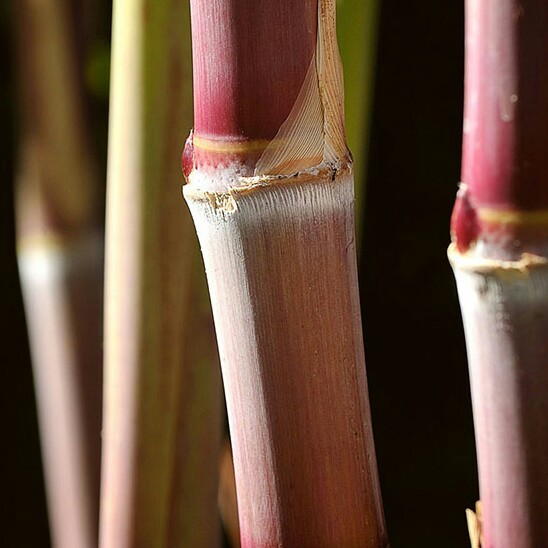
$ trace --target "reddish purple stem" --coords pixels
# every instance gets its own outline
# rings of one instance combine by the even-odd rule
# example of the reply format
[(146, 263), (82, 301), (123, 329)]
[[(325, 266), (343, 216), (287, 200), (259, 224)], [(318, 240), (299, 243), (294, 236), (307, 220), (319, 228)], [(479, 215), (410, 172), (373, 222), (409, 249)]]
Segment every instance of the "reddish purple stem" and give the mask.
[(463, 149), (462, 179), (468, 186), (475, 202), (480, 207), (501, 208), (519, 210), (534, 210), (548, 207), (548, 3), (544, 0), (467, 0), (466, 37), (465, 115)]
[(192, 165), (198, 168), (214, 168), (236, 162), (253, 166), (262, 151), (260, 142), (247, 150), (227, 148), (226, 143), (255, 141), (266, 142), (272, 139), (291, 111), (304, 80), (316, 47), (318, 8), (317, 0), (191, 0), (194, 92), (194, 137), (214, 141), (218, 145), (213, 149), (194, 143)]

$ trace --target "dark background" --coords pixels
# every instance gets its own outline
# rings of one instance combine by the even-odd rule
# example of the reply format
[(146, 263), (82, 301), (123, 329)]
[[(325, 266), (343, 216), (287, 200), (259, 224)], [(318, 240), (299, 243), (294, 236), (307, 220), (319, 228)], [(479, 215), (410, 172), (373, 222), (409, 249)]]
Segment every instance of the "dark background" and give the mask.
[(464, 507), (472, 507), (478, 495), (471, 409), (464, 343), (454, 281), (445, 253), (449, 242), (449, 220), (459, 178), (463, 89), (463, 2), (384, 0), (382, 5), (365, 211), (361, 272), (365, 343), (374, 428), (387, 521), (392, 547), (468, 546)]
[[(381, 0), (381, 16), (366, 195), (366, 206), (360, 265), (367, 365), (379, 466), (391, 547), (459, 547), (468, 545), (464, 509), (473, 505), (478, 495), (470, 399), (463, 337), (454, 282), (445, 254), (449, 241), (448, 224), (459, 175), (463, 79), (463, 2)], [(2, 340), (1, 397), (3, 424), (0, 449), (1, 515), (0, 545), (29, 548), (48, 546), (48, 532), (30, 362), (14, 248), (13, 189), (16, 135), (13, 5), (4, 1), (0, 5), (0, 332)], [(96, 128), (96, 144), (104, 168), (108, 98), (99, 81), (91, 106)], [(108, 50), (109, 8), (103, 10), (95, 62), (99, 68)]]

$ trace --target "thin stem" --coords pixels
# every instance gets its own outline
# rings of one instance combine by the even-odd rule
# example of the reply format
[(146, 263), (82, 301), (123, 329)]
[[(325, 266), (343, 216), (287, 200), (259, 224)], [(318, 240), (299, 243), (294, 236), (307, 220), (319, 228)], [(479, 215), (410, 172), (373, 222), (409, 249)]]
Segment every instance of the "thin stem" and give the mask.
[(181, 128), (190, 122), (191, 108), (190, 40), (181, 33), (181, 24), (189, 18), (186, 5), (178, 0), (117, 0), (114, 5), (112, 82), (108, 170), (105, 357), (105, 385), (103, 474), (102, 478), (100, 546), (104, 548), (199, 546), (214, 547), (220, 540), (216, 503), (218, 447), (220, 439), (220, 411), (219, 376), (212, 350), (214, 343), (203, 343), (203, 312), (195, 304), (195, 260), (197, 252), (190, 219), (180, 204), (180, 175), (177, 164), (169, 160), (177, 157), (181, 147)]

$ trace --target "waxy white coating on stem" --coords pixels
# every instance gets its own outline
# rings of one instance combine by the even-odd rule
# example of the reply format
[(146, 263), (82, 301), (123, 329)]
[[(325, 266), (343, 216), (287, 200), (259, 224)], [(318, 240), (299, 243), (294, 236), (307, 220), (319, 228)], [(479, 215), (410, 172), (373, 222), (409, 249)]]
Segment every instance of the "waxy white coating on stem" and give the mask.
[(176, 159), (180, 152), (182, 127), (189, 123), (191, 115), (190, 42), (182, 33), (184, 21), (188, 19), (188, 7), (184, 2), (132, 0), (115, 0), (113, 18), (113, 44), (107, 186), (105, 321), (105, 390), (100, 531), (100, 548), (130, 548), (215, 547), (221, 541), (216, 496), (221, 417), (220, 379), (209, 329), (199, 303), (195, 272), (198, 259), (191, 219), (178, 199), (180, 174)]
[(548, 545), (548, 521), (545, 516), (548, 505), (548, 344), (548, 261), (542, 257), (527, 255), (516, 261), (498, 261), (462, 255), (452, 246), (449, 253), (456, 277), (466, 337), (471, 383), (477, 446), (482, 507), (482, 548), (525, 548)]
[(194, 219), (204, 257), (216, 326), (233, 446), (242, 542), (243, 546), (366, 546), (378, 548), (387, 544), (377, 473), (366, 382), (354, 239), (352, 174), (347, 167), (338, 171), (324, 167), (312, 173), (297, 174), (246, 189), (238, 188), (223, 194), (204, 193), (188, 185), (183, 189)]

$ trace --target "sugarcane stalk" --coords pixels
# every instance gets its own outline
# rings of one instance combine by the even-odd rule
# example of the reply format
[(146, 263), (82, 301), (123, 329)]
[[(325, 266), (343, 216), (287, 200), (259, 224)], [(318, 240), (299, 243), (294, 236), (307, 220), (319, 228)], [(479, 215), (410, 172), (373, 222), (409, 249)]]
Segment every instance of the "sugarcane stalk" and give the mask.
[(371, 425), (364, 360), (355, 251), (352, 164), (344, 136), (342, 76), (335, 35), (335, 6), (331, 0), (282, 0), (278, 2), (235, 0), (191, 1), (194, 72), (194, 128), (183, 153), (183, 167), (188, 183), (183, 190), (195, 223), (206, 268), (220, 354), (234, 458), (242, 546), (387, 546)]
[(90, 548), (97, 545), (98, 527), (101, 409), (102, 315), (103, 242), (101, 226), (100, 187), (87, 132), (81, 71), (76, 53), (76, 34), (69, 4), (65, 2), (20, 0), (16, 11), (19, 32), (20, 124), (19, 170), (16, 190), (17, 250), (19, 269), (28, 327), (36, 394), (50, 527), (53, 545), (61, 548)]
[(548, 160), (545, 153), (548, 139), (548, 7), (545, 2), (534, 0), (519, 3), (508, 0), (468, 0), (466, 4), (466, 75), (462, 181), (452, 219), (452, 244), (449, 253), (456, 277), (467, 343), (472, 392), (478, 459), (481, 505), (481, 547), (493, 548), (545, 546), (548, 542), (548, 523), (545, 518), (548, 507), (548, 354)]
[(203, 342), (207, 338), (201, 305), (196, 307), (195, 282), (196, 243), (190, 218), (180, 203), (180, 173), (176, 161), (183, 141), (181, 130), (190, 120), (192, 110), (189, 36), (181, 32), (188, 17), (188, 6), (180, 0), (117, 0), (114, 4), (112, 77), (107, 184), (107, 210), (104, 440), (101, 503), (100, 547), (104, 548), (197, 546), (215, 547), (221, 538), (216, 501), (218, 448), (220, 437), (220, 385), (211, 342)]

